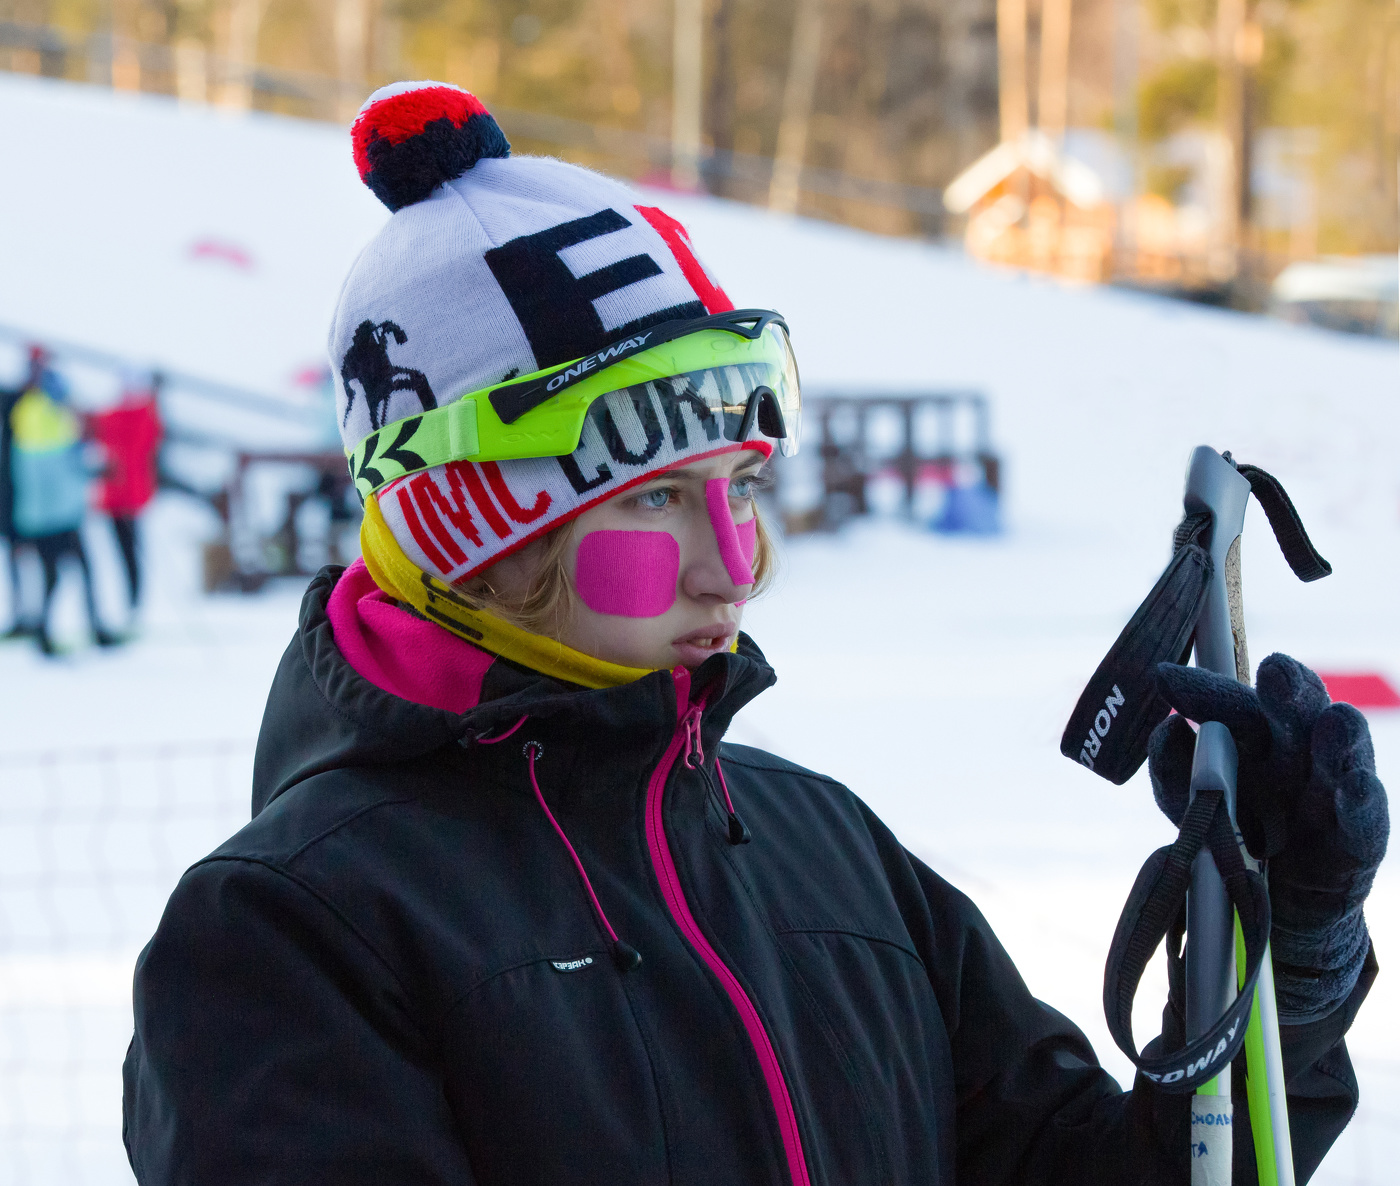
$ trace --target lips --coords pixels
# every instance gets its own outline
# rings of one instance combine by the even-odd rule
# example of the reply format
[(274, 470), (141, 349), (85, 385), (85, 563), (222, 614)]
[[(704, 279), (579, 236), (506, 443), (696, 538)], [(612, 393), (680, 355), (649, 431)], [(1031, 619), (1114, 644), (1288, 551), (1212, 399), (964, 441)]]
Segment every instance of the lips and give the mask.
[(696, 629), (673, 640), (671, 644), (686, 664), (698, 663), (712, 655), (727, 649), (732, 643), (737, 627), (726, 622)]

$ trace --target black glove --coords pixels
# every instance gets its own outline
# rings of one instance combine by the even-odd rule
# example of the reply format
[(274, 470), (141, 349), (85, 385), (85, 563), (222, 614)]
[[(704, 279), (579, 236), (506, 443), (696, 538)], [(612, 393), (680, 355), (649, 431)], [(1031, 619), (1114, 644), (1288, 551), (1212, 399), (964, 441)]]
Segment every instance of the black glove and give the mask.
[(1273, 654), (1259, 664), (1256, 690), (1208, 670), (1165, 663), (1158, 666), (1158, 688), (1177, 713), (1156, 727), (1149, 741), (1149, 772), (1157, 805), (1178, 827), (1187, 807), (1195, 734), (1187, 721), (1218, 721), (1231, 730), (1239, 752), (1238, 821), (1252, 856), (1269, 859), (1268, 877), (1273, 919), (1271, 938), (1280, 1021), (1298, 1023), (1325, 1017), (1351, 994), (1370, 946), (1362, 908), (1387, 845), (1389, 822), (1386, 792), (1376, 776), (1374, 753), (1366, 720), (1351, 704), (1332, 704), (1319, 676), (1287, 655)]

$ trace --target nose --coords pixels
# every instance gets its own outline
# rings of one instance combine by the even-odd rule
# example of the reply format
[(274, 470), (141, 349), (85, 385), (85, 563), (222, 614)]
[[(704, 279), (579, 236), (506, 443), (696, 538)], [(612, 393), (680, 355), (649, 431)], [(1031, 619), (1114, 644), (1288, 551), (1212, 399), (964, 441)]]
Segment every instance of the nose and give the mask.
[(717, 551), (710, 554), (719, 560), (722, 570), (711, 563), (700, 564), (685, 575), (686, 592), (695, 597), (714, 596), (728, 603), (742, 602), (752, 590), (754, 575), (751, 567), (756, 541), (756, 522), (752, 517), (743, 524), (736, 524), (730, 505), (728, 479), (720, 478), (707, 481), (705, 487), (707, 516)]

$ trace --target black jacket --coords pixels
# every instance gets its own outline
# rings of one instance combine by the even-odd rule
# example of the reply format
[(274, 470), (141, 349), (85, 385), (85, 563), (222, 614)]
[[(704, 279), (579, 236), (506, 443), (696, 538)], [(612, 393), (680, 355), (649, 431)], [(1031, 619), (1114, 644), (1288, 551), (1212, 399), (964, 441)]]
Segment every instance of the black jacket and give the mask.
[[(136, 970), (134, 1039), (125, 1067), (125, 1139), (139, 1183), (155, 1184), (678, 1184), (997, 1183), (1185, 1183), (1189, 1169), (1185, 1100), (1142, 1089), (1124, 1095), (1071, 1022), (1033, 998), (973, 903), (906, 852), (868, 808), (845, 787), (768, 754), (719, 742), (733, 713), (775, 679), (751, 642), (700, 667), (692, 685), (706, 697), (697, 737), (669, 672), (601, 692), (572, 689), (499, 661), (488, 672), (482, 705), (461, 716), (404, 702), (359, 677), (336, 650), (324, 609), (337, 569), (314, 580), (270, 696), (256, 759), (253, 822), (185, 874)], [(1286, 1032), (1301, 1177), (1310, 1173), (1355, 1108), (1355, 1085), (1341, 1039), (1364, 989), (1333, 1019)], [(536, 742), (538, 785), (566, 843), (532, 789), (525, 744)], [(714, 765), (717, 754), (741, 825), (732, 827)], [(598, 896), (595, 910), (569, 845)], [(524, 718), (506, 741), (484, 745)]]

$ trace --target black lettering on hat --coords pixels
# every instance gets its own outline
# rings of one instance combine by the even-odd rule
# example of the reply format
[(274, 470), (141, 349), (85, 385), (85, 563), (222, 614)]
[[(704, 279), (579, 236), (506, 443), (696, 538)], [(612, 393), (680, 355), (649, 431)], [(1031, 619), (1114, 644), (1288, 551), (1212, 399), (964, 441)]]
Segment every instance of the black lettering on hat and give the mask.
[(585, 477), (574, 456), (564, 454), (556, 459), (562, 471), (577, 494), (581, 495), (612, 480), (612, 473), (606, 464), (597, 465), (595, 476), (591, 479)]
[[(656, 455), (664, 440), (663, 429), (649, 392), (645, 387), (637, 387), (625, 391), (612, 393), (604, 398), (599, 426), (605, 446), (614, 461), (631, 466), (645, 465)], [(630, 448), (623, 434), (624, 428), (633, 439), (645, 437), (640, 453)]]
[(689, 448), (689, 434), (683, 413), (684, 407), (689, 407), (710, 442), (718, 439), (721, 434), (721, 426), (705, 401), (698, 396), (689, 376), (679, 376), (674, 378), (655, 381), (657, 389), (662, 392), (662, 402), (665, 410), (674, 447), (679, 451)]
[(558, 254), (569, 247), (633, 226), (617, 209), (607, 209), (508, 242), (485, 252), (485, 259), (524, 330), (541, 369), (587, 355), (636, 330), (668, 320), (701, 317), (707, 313), (701, 302), (694, 300), (655, 311), (610, 331), (604, 328), (593, 301), (645, 279), (662, 274), (662, 268), (647, 254), (630, 256), (577, 278)]
[[(582, 428), (579, 444), (572, 454), (555, 458), (562, 471), (577, 494), (582, 495), (614, 479), (611, 470), (604, 459), (607, 451), (595, 421), (596, 417), (591, 410)], [(585, 476), (580, 461), (593, 467), (595, 475), (592, 479)], [(600, 402), (595, 408), (606, 405)]]

